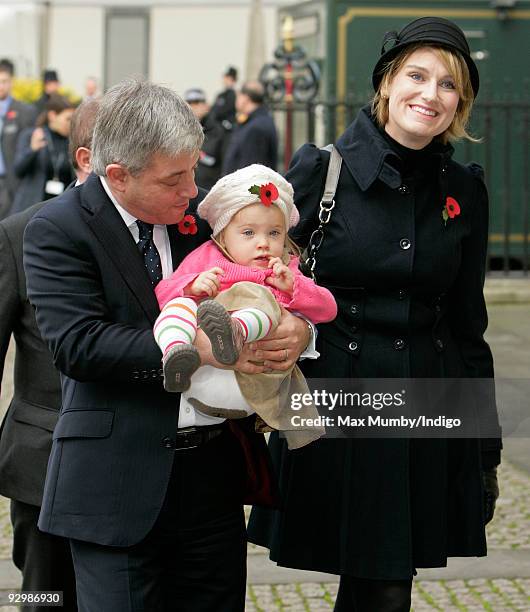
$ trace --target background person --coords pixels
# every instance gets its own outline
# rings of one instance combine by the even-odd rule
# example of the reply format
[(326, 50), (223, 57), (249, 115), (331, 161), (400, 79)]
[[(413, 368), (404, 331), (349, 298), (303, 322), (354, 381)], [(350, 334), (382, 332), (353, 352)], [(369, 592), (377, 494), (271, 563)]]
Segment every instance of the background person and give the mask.
[(52, 95), (59, 95), (59, 90), (61, 86), (57, 71), (53, 69), (47, 69), (43, 71), (42, 78), (43, 93), (39, 99), (35, 103), (38, 115), (46, 110), (48, 101)]
[(212, 110), (212, 114), (214, 119), (223, 126), (226, 131), (230, 132), (235, 124), (236, 118), (236, 86), (238, 75), (237, 70), (234, 66), (229, 66), (222, 76), (224, 90), (219, 93), (215, 99)]
[[(27, 299), (26, 282), (23, 266), (23, 233), (30, 218), (44, 206), (46, 202), (41, 202), (0, 223), (0, 360), (0, 380), (10, 340), (12, 334), (16, 342), (14, 394), (2, 425), (0, 441), (0, 494), (11, 499), (11, 520), (13, 527), (13, 562), (22, 573), (22, 589), (26, 591), (63, 591), (64, 612), (77, 611), (75, 578), (69, 543), (65, 538), (41, 532), (37, 527), (47, 465), (52, 442), (52, 434), (58, 418), (61, 401), (60, 375), (53, 364), (52, 357), (37, 328), (34, 310)], [(72, 118), (71, 145), (72, 161), (79, 183), (84, 182), (90, 172), (90, 148), (98, 102), (90, 102), (79, 106)], [(24, 612), (52, 610), (48, 607), (24, 606)]]
[(219, 178), (221, 174), (222, 157), (224, 148), (225, 132), (224, 128), (215, 120), (206, 99), (206, 94), (202, 89), (196, 88), (190, 88), (184, 94), (184, 99), (190, 106), (194, 114), (200, 122), (204, 132), (204, 141), (200, 153), (198, 166), (195, 172), (195, 179), (198, 186), (208, 190), (212, 187)]
[[(363, 108), (335, 144), (344, 161), (330, 221), (317, 256), (316, 279), (332, 291), (340, 307), (336, 321), (319, 326), (317, 349), (322, 353), (318, 362), (302, 364), (305, 376), (339, 378), (493, 378), (493, 360), (484, 336), (487, 320), (483, 291), (488, 230), (488, 199), (479, 166), (464, 166), (452, 160), (452, 141), (467, 136), (465, 128), (480, 81), (463, 32), (450, 21), (426, 16), (385, 37), (382, 55), (373, 71), (374, 106)], [(280, 478), (284, 512), (279, 516), (254, 509), (249, 528), (250, 541), (270, 547), (272, 559), (285, 566), (341, 574), (335, 611), (404, 612), (410, 609), (412, 579), (417, 567), (444, 567), (449, 556), (484, 556), (486, 552), (485, 525), (492, 517), (497, 490), (495, 472), (500, 460), (501, 439), (325, 439), (290, 454), (272, 433), (270, 446)], [(287, 177), (293, 184), (302, 222), (293, 237), (304, 246), (317, 225), (319, 207), (330, 154), (307, 144), (296, 153)], [(478, 415), (495, 409), (490, 398), (476, 397)]]
[(14, 169), (20, 181), (10, 214), (19, 212), (40, 201), (59, 195), (75, 178), (69, 155), (68, 144), (71, 118), (76, 106), (66, 98), (57, 94), (51, 94), (47, 103), (45, 111), (38, 117), (35, 128), (29, 128), (22, 132), (18, 141), (14, 165)]
[(36, 113), (35, 108), (12, 97), (12, 85), (14, 73), (13, 63), (7, 59), (1, 59), (0, 64), (0, 220), (6, 217), (10, 211), (15, 193), (19, 183), (19, 179), (14, 171), (13, 167), (18, 136), (23, 129), (33, 126)]
[(236, 99), (236, 107), (238, 114), (238, 124), (234, 129), (223, 162), (223, 175), (227, 174), (254, 163), (261, 164), (276, 170), (278, 141), (276, 130), (272, 116), (264, 105), (265, 95), (264, 89), (261, 83), (257, 81), (248, 81), (243, 86)]

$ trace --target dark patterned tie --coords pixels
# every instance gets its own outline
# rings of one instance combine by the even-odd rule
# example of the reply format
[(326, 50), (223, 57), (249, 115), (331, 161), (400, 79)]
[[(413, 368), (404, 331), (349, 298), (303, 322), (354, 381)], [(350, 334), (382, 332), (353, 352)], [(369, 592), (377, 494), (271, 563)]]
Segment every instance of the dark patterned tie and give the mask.
[(143, 256), (145, 265), (152, 285), (154, 288), (162, 279), (162, 269), (160, 256), (153, 239), (153, 225), (139, 220), (136, 221), (139, 231), (139, 241), (137, 244), (138, 248)]

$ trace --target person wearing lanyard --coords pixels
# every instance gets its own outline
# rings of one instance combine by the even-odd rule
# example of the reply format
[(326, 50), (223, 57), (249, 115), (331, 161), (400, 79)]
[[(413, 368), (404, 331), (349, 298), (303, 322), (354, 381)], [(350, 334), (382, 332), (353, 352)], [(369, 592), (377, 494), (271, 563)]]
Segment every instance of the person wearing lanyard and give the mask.
[(54, 93), (48, 101), (45, 112), (38, 117), (35, 128), (23, 131), (18, 142), (14, 165), (14, 169), (17, 175), (21, 180), (14, 199), (10, 214), (20, 212), (40, 201), (48, 199), (62, 193), (67, 185), (75, 179), (68, 155), (68, 139), (70, 128), (70, 120), (75, 108), (74, 104), (64, 97)]

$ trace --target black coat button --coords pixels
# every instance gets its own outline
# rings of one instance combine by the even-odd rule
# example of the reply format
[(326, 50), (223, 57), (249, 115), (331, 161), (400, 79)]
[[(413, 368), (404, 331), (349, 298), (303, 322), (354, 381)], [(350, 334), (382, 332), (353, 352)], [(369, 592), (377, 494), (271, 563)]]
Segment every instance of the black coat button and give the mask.
[(402, 194), (403, 195), (408, 195), (410, 192), (410, 188), (405, 184), (403, 184), (398, 187), (398, 192)]
[(442, 340), (440, 339), (436, 339), (435, 344), (438, 350), (443, 350), (444, 346), (444, 344)]
[(406, 346), (406, 342), (402, 339), (399, 338), (394, 341), (394, 346), (395, 350), (403, 350)]
[(358, 326), (354, 325), (351, 328), (351, 332), (355, 333), (358, 329)]
[(441, 310), (441, 308), (440, 304), (436, 304), (435, 306), (435, 310), (438, 314)]
[(162, 443), (165, 448), (173, 448), (174, 444), (173, 440), (169, 437), (165, 437), (164, 439), (163, 437)]
[(400, 240), (400, 248), (404, 250), (408, 250), (409, 249), (411, 245), (411, 241), (409, 239), (405, 238), (404, 238)]
[(350, 308), (350, 312), (353, 314), (357, 314), (358, 312), (358, 306), (356, 305), (352, 305)]
[(403, 300), (406, 296), (406, 290), (402, 289), (399, 289), (398, 294), (398, 298), (399, 300)]
[(349, 343), (348, 348), (352, 351), (356, 351), (358, 347), (358, 343), (354, 341), (353, 341)]

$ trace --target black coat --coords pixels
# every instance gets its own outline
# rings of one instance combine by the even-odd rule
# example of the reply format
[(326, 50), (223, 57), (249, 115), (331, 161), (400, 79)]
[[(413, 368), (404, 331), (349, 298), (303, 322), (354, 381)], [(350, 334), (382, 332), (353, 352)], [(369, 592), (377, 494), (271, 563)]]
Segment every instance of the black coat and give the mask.
[(266, 108), (261, 106), (251, 113), (245, 122), (234, 128), (223, 164), (223, 176), (254, 163), (261, 164), (276, 170), (278, 142), (276, 130), (272, 116)]
[(31, 150), (31, 140), (33, 128), (23, 130), (18, 141), (14, 165), (15, 173), (21, 179), (12, 205), (11, 214), (20, 212), (43, 200), (50, 199), (53, 195), (45, 193), (46, 182), (56, 176), (63, 183), (65, 188), (76, 178), (70, 160), (68, 149), (68, 139), (51, 132), (48, 128), (44, 128), (47, 142), (51, 143), (36, 151)]
[(37, 506), (41, 505), (46, 469), (52, 442), (52, 433), (56, 424), (61, 403), (61, 391), (59, 375), (53, 364), (50, 352), (42, 340), (36, 324), (34, 310), (27, 299), (22, 257), (23, 234), (28, 221), (44, 204), (40, 203), (19, 214), (12, 216), (0, 223), (0, 296), (0, 378), (2, 373), (10, 338), (13, 333), (16, 345), (14, 377), (14, 394), (2, 426), (0, 442), (0, 492), (3, 496)]
[[(15, 99), (13, 99), (4, 118), (3, 124), (0, 135), (0, 144), (5, 165), (5, 175), (10, 196), (11, 202), (13, 199), (20, 180), (14, 170), (14, 165), (17, 141), (19, 136), (24, 129), (32, 127), (36, 117), (36, 109), (32, 106), (26, 104)], [(0, 218), (4, 218), (9, 211), (0, 211)]]
[(224, 147), (225, 135), (225, 129), (218, 123), (214, 119), (210, 112), (201, 121), (204, 133), (204, 142), (200, 154), (198, 165), (195, 174), (195, 180), (197, 185), (209, 191), (221, 175), (221, 170)]
[[(410, 163), (402, 147), (392, 145), (375, 126), (365, 108), (335, 144), (344, 161), (335, 198), (336, 204), (317, 258), (317, 280), (333, 292), (340, 308), (337, 320), (319, 326), (317, 345), (322, 357), (302, 365), (306, 377), (333, 378), (364, 377), (398, 378), (493, 377), (492, 353), (482, 337), (488, 323), (483, 294), (488, 221), (488, 198), (477, 168), (467, 168), (451, 160), (452, 147), (432, 144)], [(249, 528), (250, 540), (271, 547), (271, 557), (281, 565), (375, 579), (403, 579), (411, 577), (416, 567), (444, 567), (448, 556), (477, 556), (486, 555), (481, 468), (500, 462), (500, 440), (401, 439), (323, 440), (289, 453), (283, 441), (272, 435), (270, 447), (279, 473), (285, 511), (278, 514), (254, 509)], [(292, 182), (301, 219), (294, 236), (302, 246), (307, 243), (316, 219), (330, 154), (307, 144), (296, 153), (287, 177)], [(461, 214), (444, 225), (441, 210), (448, 194), (460, 202)]]
[(229, 127), (235, 123), (236, 115), (236, 91), (232, 88), (227, 88), (216, 97), (212, 109), (212, 114), (215, 120), (220, 123), (227, 122)]

